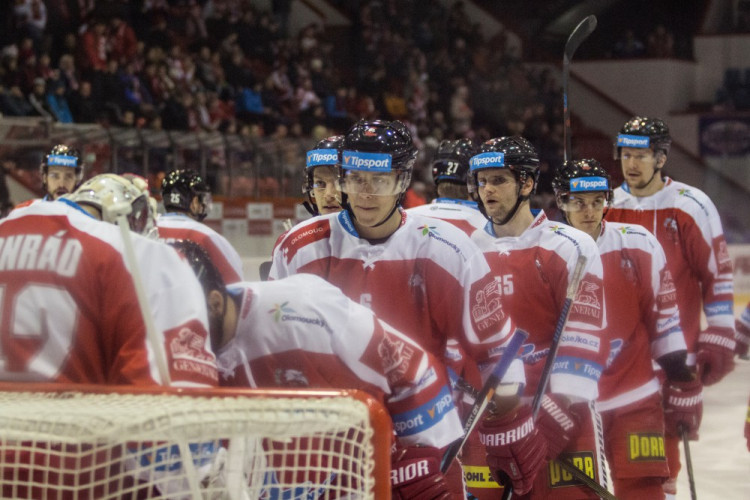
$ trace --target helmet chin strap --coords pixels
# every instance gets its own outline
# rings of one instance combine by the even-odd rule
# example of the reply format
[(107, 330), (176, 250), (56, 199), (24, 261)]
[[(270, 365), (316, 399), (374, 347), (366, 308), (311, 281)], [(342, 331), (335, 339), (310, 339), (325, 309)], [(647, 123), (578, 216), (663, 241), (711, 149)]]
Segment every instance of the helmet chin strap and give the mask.
[(525, 180), (518, 179), (518, 183), (517, 198), (516, 202), (511, 210), (503, 219), (499, 221), (487, 214), (483, 203), (479, 203), (480, 212), (491, 222), (499, 226), (502, 226), (508, 223), (517, 213), (522, 203), (530, 198), (530, 195), (521, 195), (521, 191), (525, 182)]

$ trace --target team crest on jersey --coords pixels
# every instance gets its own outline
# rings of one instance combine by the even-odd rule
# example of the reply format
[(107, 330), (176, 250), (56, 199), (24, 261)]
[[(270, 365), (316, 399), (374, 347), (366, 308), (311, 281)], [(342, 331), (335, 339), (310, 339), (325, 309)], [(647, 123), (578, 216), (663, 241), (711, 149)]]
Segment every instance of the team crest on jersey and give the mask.
[(276, 385), (284, 387), (309, 387), (309, 382), (302, 371), (295, 369), (291, 369), (277, 368), (274, 372), (274, 378)]
[(414, 349), (410, 346), (406, 344), (403, 340), (384, 332), (383, 340), (378, 346), (378, 353), (384, 364), (384, 370), (390, 383), (404, 378), (406, 374), (410, 372), (411, 362), (414, 355)]
[(676, 220), (672, 217), (667, 217), (664, 221), (663, 225), (665, 229), (667, 234), (674, 242), (678, 241), (679, 228)]
[(602, 304), (599, 299), (601, 287), (600, 284), (587, 280), (581, 281), (573, 307), (575, 313), (599, 319), (601, 315)]
[(501, 300), (502, 294), (497, 281), (493, 279), (487, 281), (480, 289), (474, 290), (471, 311), (472, 317), (476, 324), (479, 331), (491, 329), (504, 321), (506, 316), (503, 309)]
[(625, 279), (630, 282), (634, 282), (636, 279), (635, 269), (634, 268), (633, 263), (630, 259), (623, 255), (621, 259), (621, 269), (623, 273)]

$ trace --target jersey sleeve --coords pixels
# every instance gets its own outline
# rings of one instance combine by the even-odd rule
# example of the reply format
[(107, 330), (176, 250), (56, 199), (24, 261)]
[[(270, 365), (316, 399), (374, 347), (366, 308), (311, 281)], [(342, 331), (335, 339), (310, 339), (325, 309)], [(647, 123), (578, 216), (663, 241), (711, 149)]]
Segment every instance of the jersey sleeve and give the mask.
[[(603, 267), (597, 246), (591, 238), (585, 236), (578, 239), (577, 253), (585, 259), (580, 281), (571, 304), (567, 322), (561, 334), (558, 351), (550, 375), (550, 392), (568, 394), (575, 397), (594, 401), (598, 394), (598, 384), (608, 352), (608, 340), (604, 335), (606, 328), (606, 317), (605, 296), (603, 284)], [(568, 260), (566, 268), (567, 275), (558, 282), (565, 284), (565, 292), (561, 287), (560, 292), (565, 293), (573, 280), (578, 258)]]
[(640, 276), (642, 310), (644, 315), (644, 321), (649, 333), (651, 344), (651, 352), (653, 359), (657, 359), (666, 354), (687, 349), (686, 344), (680, 322), (679, 310), (677, 302), (675, 285), (670, 272), (667, 267), (666, 256), (658, 240), (650, 233), (644, 231), (648, 247), (646, 252), (639, 252), (640, 257), (649, 260), (640, 266), (645, 275)]
[(729, 336), (733, 337), (734, 318), (733, 313), (734, 294), (732, 265), (718, 212), (714, 205), (704, 193), (691, 189), (691, 199), (697, 201), (691, 207), (691, 218), (679, 228), (684, 232), (684, 251), (691, 268), (700, 281), (703, 298), (703, 308), (709, 328), (724, 330)]

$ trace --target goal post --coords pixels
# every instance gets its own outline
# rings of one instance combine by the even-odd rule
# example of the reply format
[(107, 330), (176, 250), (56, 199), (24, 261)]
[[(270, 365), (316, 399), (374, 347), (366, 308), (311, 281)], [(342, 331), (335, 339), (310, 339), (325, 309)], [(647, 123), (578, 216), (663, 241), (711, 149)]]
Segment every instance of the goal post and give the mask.
[[(269, 390), (224, 388), (192, 389), (153, 387), (0, 383), (0, 493), (3, 498), (88, 499), (185, 498), (245, 500), (265, 499), (274, 500), (303, 498), (390, 499), (390, 458), (392, 423), (383, 405), (367, 393), (355, 390)], [(187, 452), (192, 456), (184, 466), (181, 460)]]

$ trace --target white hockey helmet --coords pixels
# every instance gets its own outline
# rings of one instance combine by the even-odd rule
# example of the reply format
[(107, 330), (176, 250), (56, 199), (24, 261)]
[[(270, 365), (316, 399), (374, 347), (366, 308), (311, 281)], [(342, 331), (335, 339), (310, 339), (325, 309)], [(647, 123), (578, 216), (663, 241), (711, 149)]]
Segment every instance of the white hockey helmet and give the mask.
[(120, 215), (125, 215), (132, 231), (143, 234), (147, 231), (151, 216), (147, 194), (136, 186), (129, 180), (121, 176), (113, 174), (100, 174), (86, 181), (71, 194), (64, 196), (80, 205), (86, 205), (94, 207), (100, 212), (103, 221), (115, 224)]

